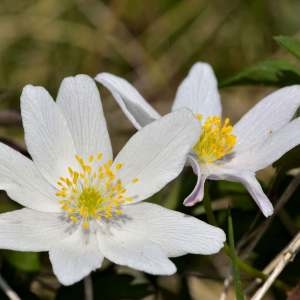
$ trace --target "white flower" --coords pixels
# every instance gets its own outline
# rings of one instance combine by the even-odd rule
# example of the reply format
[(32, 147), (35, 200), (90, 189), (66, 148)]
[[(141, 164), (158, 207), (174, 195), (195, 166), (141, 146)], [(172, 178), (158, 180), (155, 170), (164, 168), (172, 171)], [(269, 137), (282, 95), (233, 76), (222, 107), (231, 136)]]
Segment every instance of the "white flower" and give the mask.
[[(178, 88), (172, 110), (176, 110), (183, 107), (190, 109), (199, 121), (199, 125), (202, 129), (197, 142), (194, 146), (188, 160), (198, 177), (196, 186), (191, 194), (185, 199), (184, 204), (190, 206), (203, 199), (203, 189), (206, 179), (224, 179), (243, 183), (265, 216), (270, 216), (273, 212), (273, 206), (263, 191), (255, 176), (255, 172), (271, 164), (289, 150), (300, 143), (300, 118), (293, 118), (300, 104), (300, 86), (292, 86), (283, 88), (265, 97), (246, 114), (240, 120), (233, 128), (228, 117), (222, 123), (221, 116), (222, 110), (215, 75), (210, 65), (203, 63), (196, 63)], [(123, 79), (108, 73), (99, 73), (95, 79), (110, 90), (124, 112), (127, 116), (138, 129), (161, 116), (146, 102), (146, 101), (133, 86)]]
[(140, 202), (158, 191), (179, 174), (184, 165), (187, 153), (196, 140), (199, 133), (199, 128), (192, 114), (185, 109), (172, 113), (149, 125), (134, 135), (112, 163), (112, 151), (99, 94), (93, 79), (85, 75), (63, 79), (56, 103), (44, 88), (29, 85), (24, 88), (21, 98), (21, 107), (26, 143), (33, 160), (27, 158), (4, 144), (0, 144), (0, 188), (6, 191), (11, 198), (26, 207), (21, 210), (0, 214), (0, 248), (24, 251), (48, 251), (54, 272), (60, 281), (67, 285), (76, 282), (100, 266), (104, 257), (118, 264), (125, 265), (153, 274), (173, 274), (176, 270), (175, 266), (168, 258), (190, 253), (212, 254), (220, 250), (225, 240), (224, 232), (193, 217), (169, 210), (154, 204)]

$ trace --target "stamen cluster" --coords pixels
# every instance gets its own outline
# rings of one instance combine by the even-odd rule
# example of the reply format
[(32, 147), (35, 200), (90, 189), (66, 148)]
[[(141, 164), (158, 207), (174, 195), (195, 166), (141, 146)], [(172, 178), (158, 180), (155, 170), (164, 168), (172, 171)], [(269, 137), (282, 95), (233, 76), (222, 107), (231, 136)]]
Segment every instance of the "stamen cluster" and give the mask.
[(59, 191), (55, 194), (58, 196), (61, 207), (67, 214), (68, 218), (74, 223), (81, 222), (84, 229), (88, 229), (91, 220), (110, 219), (116, 216), (122, 215), (122, 205), (133, 200), (125, 195), (126, 191), (120, 179), (116, 179), (116, 174), (124, 165), (120, 163), (116, 164), (113, 168), (111, 160), (101, 164), (102, 156), (100, 152), (97, 156), (90, 155), (87, 162), (80, 156), (76, 154), (76, 159), (79, 165), (79, 172), (70, 167), (68, 169), (69, 177), (60, 177), (58, 183)]
[[(233, 127), (232, 126), (229, 119), (227, 117), (222, 125), (221, 117), (217, 116), (209, 116), (206, 120), (202, 127), (201, 135), (197, 143), (193, 148), (194, 152), (197, 154), (199, 161), (206, 163), (210, 163), (220, 159), (231, 152), (236, 142), (236, 136), (232, 134)], [(199, 116), (195, 116), (200, 120)]]

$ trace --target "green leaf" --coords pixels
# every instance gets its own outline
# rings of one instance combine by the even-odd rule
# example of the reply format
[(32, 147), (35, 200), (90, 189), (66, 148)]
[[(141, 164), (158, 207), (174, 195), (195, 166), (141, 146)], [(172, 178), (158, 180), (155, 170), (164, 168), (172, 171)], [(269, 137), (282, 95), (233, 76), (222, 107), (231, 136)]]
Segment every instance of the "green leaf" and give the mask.
[(259, 84), (272, 85), (283, 86), (300, 83), (300, 71), (287, 61), (281, 60), (277, 60), (269, 59), (271, 60), (266, 60), (255, 65), (247, 68), (242, 71), (234, 76), (229, 78), (225, 80), (220, 83), (220, 87), (230, 86), (242, 84)]
[(236, 298), (238, 300), (244, 300), (244, 298), (240, 277), (239, 269), (237, 259), (235, 251), (234, 239), (234, 235), (233, 224), (231, 214), (229, 209), (228, 220), (228, 228), (229, 244), (230, 258), (231, 258), (233, 273), (234, 278), (234, 282)]
[(34, 252), (22, 252), (5, 250), (4, 252), (3, 250), (4, 257), (8, 262), (9, 263), (17, 269), (21, 271), (28, 272), (36, 272), (40, 270), (41, 264), (40, 266), (40, 261), (39, 254)]
[(273, 38), (275, 39), (275, 41), (282, 47), (289, 51), (289, 52), (297, 58), (300, 59), (300, 40), (291, 37), (285, 36), (277, 36)]

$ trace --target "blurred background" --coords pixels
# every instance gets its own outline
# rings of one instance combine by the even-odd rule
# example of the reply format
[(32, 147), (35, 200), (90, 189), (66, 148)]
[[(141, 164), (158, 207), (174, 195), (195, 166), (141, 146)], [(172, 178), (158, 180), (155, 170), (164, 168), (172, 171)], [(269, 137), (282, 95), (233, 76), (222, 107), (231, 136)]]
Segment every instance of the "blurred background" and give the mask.
[[(300, 83), (299, 54), (284, 36), (297, 37), (300, 32), (300, 1), (294, 0), (263, 1), (239, 0), (228, 1), (216, 0), (155, 0), (149, 1), (127, 0), (111, 1), (89, 0), (0, 0), (0, 140), (27, 154), (24, 142), (19, 109), (19, 97), (23, 87), (29, 83), (46, 87), (54, 97), (63, 77), (83, 73), (93, 76), (104, 71), (124, 77), (135, 85), (148, 101), (163, 114), (169, 111), (178, 85), (195, 61), (206, 61), (212, 65), (219, 79), (225, 115), (229, 116), (234, 123), (262, 97), (275, 88), (289, 84)], [(93, 285), (94, 299), (189, 299), (220, 300), (233, 299), (231, 260), (223, 253), (212, 257), (186, 256), (175, 260), (179, 270), (179, 274), (168, 277), (155, 277), (112, 265), (107, 262), (104, 269), (94, 273), (91, 279)], [(300, 228), (299, 193), (297, 184), (284, 207), (271, 221), (267, 221), (259, 215), (249, 196), (239, 184), (223, 182), (208, 184), (207, 194), (212, 202), (218, 224), (226, 230), (228, 206), (231, 206), (238, 254), (248, 265), (259, 272), (287, 245)], [(0, 272), (3, 277), (22, 299), (85, 299), (86, 284), (82, 282), (67, 288), (61, 287), (54, 277), (46, 254), (0, 251)], [(296, 149), (274, 167), (259, 174), (264, 186), (275, 203), (295, 177), (286, 174), (287, 170), (298, 166), (300, 152)], [(186, 212), (207, 220), (203, 205), (188, 209), (181, 205), (183, 197), (192, 189), (195, 179), (188, 169), (185, 174), (152, 199), (168, 207)], [(115, 152), (119, 150), (134, 130), (107, 91), (101, 88), (101, 94)], [(264, 299), (299, 299), (300, 262), (297, 258), (284, 271), (275, 286)], [(242, 268), (241, 275), (243, 290), (249, 296), (257, 287), (254, 273)], [(19, 207), (1, 191), (0, 211), (4, 212)], [(4, 293), (0, 292), (0, 299), (7, 299)]]

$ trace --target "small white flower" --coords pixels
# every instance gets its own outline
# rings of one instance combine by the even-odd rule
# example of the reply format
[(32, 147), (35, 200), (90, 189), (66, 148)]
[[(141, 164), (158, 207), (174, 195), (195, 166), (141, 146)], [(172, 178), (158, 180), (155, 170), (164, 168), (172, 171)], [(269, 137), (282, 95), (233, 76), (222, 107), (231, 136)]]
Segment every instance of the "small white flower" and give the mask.
[[(188, 160), (198, 177), (196, 186), (191, 194), (185, 199), (184, 204), (190, 206), (203, 199), (203, 195), (205, 179), (237, 181), (243, 183), (265, 216), (270, 216), (273, 212), (273, 206), (263, 191), (255, 176), (255, 172), (271, 164), (285, 153), (300, 143), (300, 118), (293, 118), (300, 104), (300, 86), (292, 86), (283, 88), (265, 97), (246, 114), (240, 120), (233, 128), (228, 117), (222, 123), (221, 114), (222, 110), (215, 75), (210, 65), (203, 63), (196, 63), (178, 88), (172, 110), (176, 110), (184, 107), (190, 109), (199, 121), (199, 125), (202, 129), (197, 142), (194, 146)], [(123, 79), (108, 73), (99, 73), (95, 79), (110, 90), (124, 112), (127, 116), (138, 129), (161, 116), (146, 102), (146, 101), (133, 86)]]
[(185, 109), (172, 113), (149, 125), (134, 135), (112, 163), (112, 151), (99, 94), (93, 79), (85, 75), (63, 79), (56, 103), (44, 88), (29, 85), (24, 88), (21, 98), (21, 108), (26, 142), (32, 161), (4, 144), (0, 144), (0, 188), (6, 191), (11, 198), (26, 207), (21, 210), (0, 214), (0, 248), (24, 251), (48, 251), (54, 272), (60, 281), (67, 285), (76, 282), (101, 265), (104, 257), (118, 264), (125, 265), (153, 274), (173, 274), (176, 270), (175, 266), (168, 258), (190, 253), (212, 254), (220, 250), (225, 240), (224, 232), (193, 217), (169, 210), (154, 204), (140, 202), (158, 191), (179, 174), (184, 165), (187, 153), (196, 140), (199, 133), (199, 127), (192, 114)]

